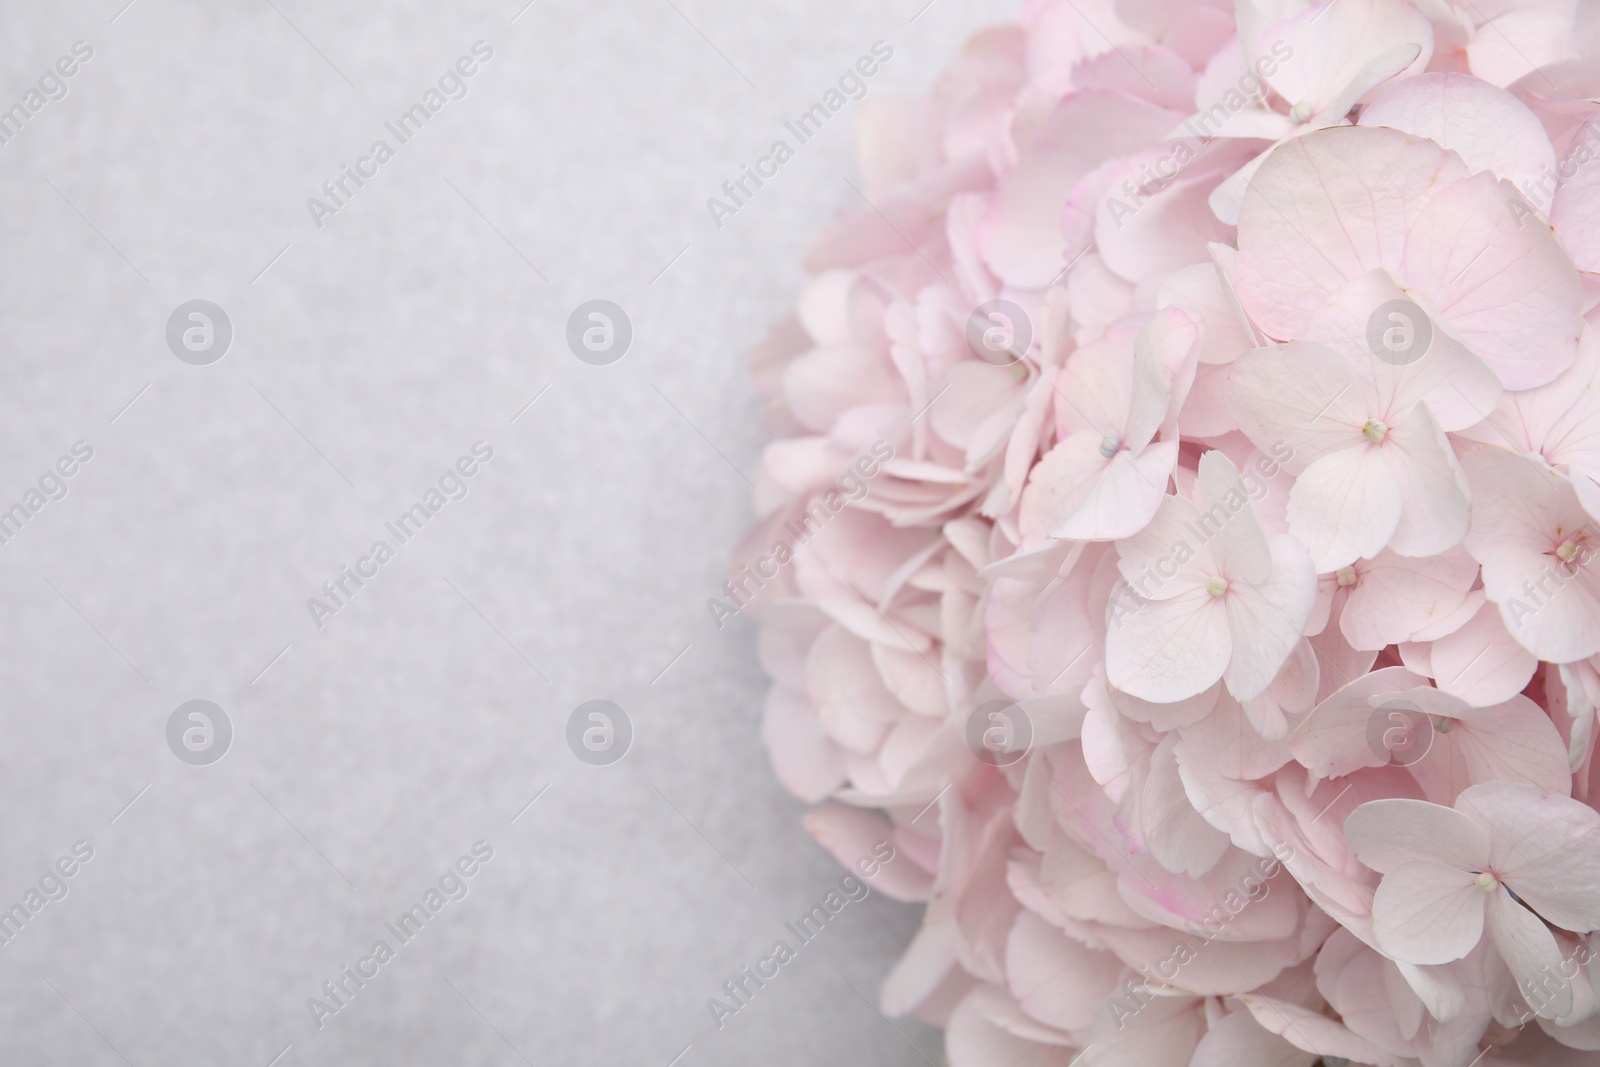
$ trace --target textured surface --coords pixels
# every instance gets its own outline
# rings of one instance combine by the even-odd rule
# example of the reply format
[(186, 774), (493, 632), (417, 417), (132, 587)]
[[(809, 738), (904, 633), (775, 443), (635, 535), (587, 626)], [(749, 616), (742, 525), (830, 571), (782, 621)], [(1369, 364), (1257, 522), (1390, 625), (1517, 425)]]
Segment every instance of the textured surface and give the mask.
[[(744, 356), (793, 298), (801, 243), (851, 191), (847, 109), (719, 230), (704, 203), (880, 38), (896, 49), (871, 91), (924, 90), (969, 29), (1016, 10), (960, 0), (742, 5), (721, 0), (350, 5), (341, 10), (304, 0), (94, 2), (0, 5), (0, 107), (10, 106), (80, 39), (95, 52), (0, 152), (0, 509), (18, 501), (80, 439), (94, 455), (1, 549), (0, 905), (22, 900), (47, 866), (86, 840), (94, 855), (0, 952), (0, 1061), (33, 1064), (582, 1063), (695, 1064), (921, 1063), (938, 1038), (910, 1022), (897, 1034), (866, 1000), (918, 921), (915, 910), (874, 897), (850, 909), (719, 1034), (704, 1004), (839, 877), (771, 778), (758, 742), (762, 681), (748, 624), (713, 629), (703, 605), (748, 511), (746, 482), (759, 443)], [(482, 838), (494, 858), (319, 1031), (306, 1004)], [(305, 204), (481, 38), (494, 57), (319, 230)], [(357, 559), (479, 439), (494, 457), (320, 629), (305, 601)], [(633, 348), (613, 366), (585, 366), (562, 340), (569, 311), (596, 296), (619, 302), (634, 323)], [(569, 711), (600, 696), (627, 709), (637, 737), (622, 763), (586, 767), (563, 740)], [(236, 734), (224, 760), (198, 768), (175, 759), (163, 732), (175, 707), (196, 697), (225, 708)], [(221, 362), (190, 367), (169, 352), (163, 331), (174, 307), (197, 297), (222, 306), (235, 334)]]

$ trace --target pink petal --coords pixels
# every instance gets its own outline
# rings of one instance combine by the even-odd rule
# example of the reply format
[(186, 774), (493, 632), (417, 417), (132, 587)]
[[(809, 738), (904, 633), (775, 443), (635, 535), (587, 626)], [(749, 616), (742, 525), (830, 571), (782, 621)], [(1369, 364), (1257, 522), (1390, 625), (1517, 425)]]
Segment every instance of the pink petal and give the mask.
[(999, 1063), (1020, 1067), (1066, 1067), (1074, 1061), (1076, 1049), (1039, 1043), (1015, 1035), (984, 1018), (969, 997), (950, 1016), (945, 1036), (945, 1053), (951, 1067), (993, 1067)]
[(1481, 442), (1503, 446), (1519, 452), (1540, 452), (1552, 464), (1571, 464), (1575, 470), (1600, 472), (1600, 407), (1591, 402), (1590, 389), (1600, 351), (1600, 334), (1588, 327), (1580, 339), (1578, 356), (1572, 365), (1548, 385), (1506, 395), (1482, 424), (1467, 431), (1465, 435)]
[(1507, 204), (1515, 188), (1484, 174), (1460, 181), (1433, 196), (1408, 235), (1397, 275), (1428, 297), (1470, 350), (1496, 372), (1507, 389), (1525, 389), (1550, 382), (1573, 362), (1581, 329), (1582, 290), (1572, 261), (1548, 228), (1534, 224), (1521, 225)]
[(1179, 416), (1179, 427), (1184, 437), (1204, 437), (1221, 436), (1235, 429), (1236, 423), (1228, 407), (1229, 367), (1224, 364), (1202, 364), (1197, 367), (1195, 380)]
[[(1048, 907), (1056, 909), (1066, 919), (1092, 923), (1108, 923), (1116, 925), (1137, 925), (1143, 922), (1124, 902), (1117, 888), (1117, 876), (1093, 855), (1071, 842), (1061, 833), (1058, 838), (1043, 854), (1037, 868), (1037, 888), (1045, 896)], [(1013, 877), (1011, 883), (1015, 891), (1018, 881)], [(1017, 874), (1014, 859), (1012, 875)]]
[(1415, 974), (1431, 975), (1445, 972), (1446, 968), (1426, 968), (1393, 964), (1346, 930), (1337, 930), (1320, 950), (1315, 967), (1318, 987), (1350, 1031), (1386, 1049), (1405, 1049), (1422, 1028), (1425, 1005), (1400, 974), (1403, 967)]
[(1239, 1067), (1245, 1063), (1255, 1067), (1311, 1067), (1319, 1060), (1317, 1055), (1297, 1048), (1259, 1025), (1249, 1011), (1235, 1011), (1212, 1024), (1196, 1049), (1188, 1067)]
[[(1165, 960), (1186, 954), (1192, 957), (1181, 967), (1181, 989), (1201, 994), (1229, 995), (1271, 980), (1294, 962), (1298, 949), (1294, 941), (1282, 935), (1272, 939), (1242, 942), (1206, 938), (1170, 928), (1157, 927), (1149, 929), (1128, 929), (1106, 928), (1099, 932), (1108, 946), (1132, 967), (1155, 967)], [(1155, 1011), (1154, 1005), (1148, 1005), (1138, 1014), (1141, 1025), (1145, 1015)], [(1274, 901), (1278, 893), (1274, 892), (1260, 899), (1262, 904)], [(1247, 902), (1240, 916), (1247, 915), (1255, 905)], [(1127, 1067), (1138, 1067), (1137, 1061), (1130, 1061)], [(1176, 1067), (1184, 1067), (1186, 1060), (1179, 1060)]]
[(871, 659), (867, 643), (836, 624), (818, 637), (809, 654), (807, 669), (809, 690), (823, 724), (830, 736), (846, 749), (860, 753), (872, 753), (882, 741), (890, 726), (905, 714), (905, 710), (884, 686)]
[(1562, 159), (1562, 173), (1570, 173), (1558, 185), (1550, 210), (1550, 217), (1557, 233), (1580, 269), (1589, 272), (1600, 272), (1600, 167), (1595, 166), (1600, 152), (1600, 116), (1589, 118), (1574, 136)]
[(1245, 715), (1254, 730), (1267, 739), (1281, 741), (1289, 734), (1288, 721), (1290, 716), (1298, 717), (1310, 711), (1316, 700), (1321, 680), (1321, 668), (1316, 650), (1308, 638), (1297, 641), (1290, 655), (1269, 687), (1256, 697), (1241, 703)]
[(945, 689), (945, 681), (928, 659), (918, 654), (873, 643), (871, 647), (872, 658), (886, 686), (895, 697), (913, 711), (929, 716), (944, 716), (948, 709), (948, 699)]
[[(1315, 780), (1346, 776), (1362, 768), (1388, 765), (1392, 757), (1380, 732), (1378, 745), (1373, 745), (1374, 717), (1385, 731), (1405, 726), (1406, 718), (1403, 714), (1392, 726), (1382, 700), (1423, 681), (1402, 667), (1389, 667), (1354, 679), (1319, 703), (1295, 731), (1287, 743), (1296, 760), (1312, 772)], [(1405, 707), (1397, 699), (1393, 701), (1395, 709)]]
[(1486, 13), (1481, 11), (1471, 21), (1484, 20), (1465, 49), (1472, 73), (1498, 85), (1511, 85), (1535, 70), (1579, 54), (1573, 9), (1563, 3), (1526, 5), (1512, 4), (1491, 7)]
[(1351, 361), (1327, 345), (1311, 342), (1292, 342), (1248, 351), (1233, 364), (1229, 376), (1229, 399), (1240, 428), (1261, 451), (1273, 453), (1275, 447), (1288, 446), (1290, 456), (1283, 465), (1296, 474), (1320, 457), (1362, 442), (1360, 434), (1371, 412), (1368, 390)]
[[(1375, 383), (1375, 408), (1368, 414), (1391, 422), (1417, 403), (1424, 400), (1443, 429), (1454, 430), (1472, 426), (1483, 420), (1504, 393), (1495, 373), (1440, 324), (1441, 315), (1422, 294), (1401, 287), (1387, 270), (1375, 269), (1346, 282), (1317, 313), (1308, 329), (1308, 337), (1338, 349)], [(1386, 315), (1379, 324), (1410, 329), (1413, 343), (1419, 345), (1426, 332), (1427, 346), (1418, 353), (1407, 353), (1408, 362), (1392, 363), (1378, 356), (1369, 333), (1376, 316)], [(1411, 307), (1384, 307), (1405, 300)]]
[(1229, 837), (1206, 822), (1187, 795), (1174, 754), (1177, 736), (1169, 733), (1152, 753), (1140, 808), (1145, 843), (1154, 859), (1167, 870), (1198, 878), (1212, 870), (1230, 847)]
[[(1086, 1046), (1076, 1067), (1188, 1067), (1205, 1025), (1195, 998), (1179, 996), (1153, 998), (1136, 1012), (1125, 1002), (1119, 1002), (1102, 1012), (1089, 1032)], [(1173, 948), (1170, 942), (1153, 951), (1148, 959), (1161, 959)], [(997, 1060), (985, 1067), (1009, 1067), (1008, 1061)]]
[(1078, 694), (1089, 680), (1098, 663), (1105, 632), (1104, 593), (1090, 594), (1114, 573), (1111, 552), (1090, 556), (1099, 549), (1091, 549), (1084, 552), (1084, 558), (1062, 582), (1053, 586), (1037, 604), (1030, 625), (1035, 636), (1025, 664), (1033, 676), (1029, 687), (1037, 692)]
[(1438, 688), (1475, 706), (1489, 706), (1509, 700), (1526, 686), (1537, 667), (1537, 658), (1519, 643), (1503, 624), (1503, 611), (1486, 602), (1469, 621), (1459, 629), (1432, 642), (1431, 665)]
[[(1304, 919), (1301, 903), (1293, 894), (1276, 892), (1272, 878), (1281, 876), (1277, 861), (1230, 850), (1208, 874), (1195, 879), (1163, 870), (1150, 869), (1148, 878), (1124, 875), (1121, 888), (1124, 898), (1135, 911), (1165, 928), (1186, 930), (1193, 936), (1214, 945), (1252, 945), (1283, 940), (1300, 927)], [(1199, 988), (1185, 981), (1184, 988)]]
[(848, 408), (872, 402), (903, 403), (906, 397), (905, 386), (885, 357), (861, 345), (847, 343), (819, 347), (790, 363), (784, 374), (784, 392), (797, 418), (807, 427), (819, 431), (828, 431)]
[(1407, 860), (1386, 873), (1373, 899), (1374, 931), (1380, 948), (1388, 955), (1414, 964), (1442, 964), (1464, 957), (1478, 944), (1483, 932), (1485, 895), (1475, 882), (1477, 874), (1426, 860)]
[(1482, 825), (1459, 810), (1417, 800), (1392, 798), (1371, 801), (1358, 807), (1345, 821), (1345, 836), (1363, 864), (1385, 874), (1410, 861), (1423, 860), (1462, 871), (1481, 871), (1489, 864), (1490, 840)]
[(1556, 1017), (1567, 1015), (1572, 1005), (1572, 986), (1564, 977), (1562, 952), (1549, 928), (1529, 910), (1513, 900), (1503, 887), (1488, 894), (1486, 926), (1494, 947), (1529, 1000)]
[(891, 1015), (904, 1015), (914, 1010), (936, 992), (959, 967), (957, 963), (958, 935), (953, 922), (948, 921), (923, 923), (902, 955), (883, 982), (881, 997), (884, 1010)]
[(1199, 531), (1201, 537), (1210, 534), (1220, 573), (1231, 581), (1254, 583), (1266, 580), (1273, 566), (1273, 557), (1264, 531), (1251, 501), (1251, 494), (1230, 459), (1219, 449), (1201, 455), (1198, 467), (1196, 503), (1204, 512), (1190, 532)]
[(1240, 998), (1263, 1029), (1280, 1036), (1297, 1048), (1326, 1057), (1361, 1063), (1379, 1064), (1383, 1067), (1400, 1067), (1408, 1061), (1388, 1054), (1354, 1034), (1336, 1021), (1302, 1006), (1257, 994), (1246, 994)]
[(1393, 82), (1383, 88), (1361, 114), (1360, 126), (1387, 126), (1427, 138), (1457, 153), (1473, 172), (1491, 171), (1529, 193), (1535, 180), (1554, 168), (1555, 156), (1543, 126), (1527, 105), (1510, 93), (1472, 75), (1449, 72), (1429, 72)]
[(1086, 712), (1081, 731), (1082, 759), (1086, 768), (1111, 801), (1121, 805), (1131, 785), (1143, 777), (1154, 742), (1146, 739), (1138, 724), (1118, 714), (1104, 685), (1091, 684), (1085, 691)]
[(1458, 548), (1436, 556), (1421, 558), (1405, 558), (1388, 551), (1357, 567), (1358, 580), (1345, 603), (1338, 622), (1345, 637), (1358, 649), (1376, 650), (1411, 639), (1421, 629), (1447, 616), (1459, 606), (1479, 573), (1476, 561)]
[(1132, 312), (1133, 287), (1129, 282), (1113, 273), (1098, 254), (1090, 252), (1082, 257), (1067, 276), (1067, 290), (1071, 316), (1079, 338), (1084, 341), (1102, 336), (1113, 322)]
[(1073, 1043), (1069, 1035), (1054, 1027), (1039, 1021), (1027, 1012), (1009, 990), (1000, 985), (985, 982), (971, 989), (970, 1000), (986, 1020), (1015, 1036), (1047, 1046), (1065, 1046)]
[(945, 441), (968, 449), (987, 421), (1001, 411), (1012, 419), (1021, 403), (1023, 386), (1012, 369), (976, 360), (964, 360), (950, 368), (946, 388), (940, 392), (927, 414), (933, 428)]
[(1181, 11), (1159, 11), (1159, 5), (1149, 5), (1157, 10), (1133, 12), (1125, 9), (1118, 10), (1118, 17), (1132, 26), (1146, 29), (1161, 45), (1129, 47), (1120, 53), (1104, 53), (1082, 63), (1073, 71), (1073, 83), (1077, 88), (1102, 87), (1157, 102), (1167, 107), (1181, 110), (1193, 103), (1196, 77), (1190, 61), (1183, 55), (1173, 50), (1166, 35), (1172, 32), (1174, 22), (1185, 14)]
[(1181, 307), (1199, 319), (1203, 327), (1198, 360), (1204, 364), (1227, 364), (1257, 344), (1232, 292), (1216, 263), (1201, 263), (1173, 273), (1164, 281), (1157, 297), (1158, 305)]
[(1499, 447), (1487, 446), (1464, 452), (1461, 462), (1473, 491), (1474, 503), (1470, 534), (1464, 546), (1481, 560), (1496, 551), (1512, 549), (1541, 555), (1554, 547), (1548, 539), (1557, 529), (1582, 530), (1588, 517), (1561, 477), (1537, 460)]
[(1001, 180), (979, 232), (979, 246), (985, 261), (1001, 280), (1017, 288), (1044, 288), (1058, 277), (1070, 258), (1082, 248), (1067, 248), (1058, 222), (1071, 190), (1083, 176), (1107, 158), (1135, 151), (1162, 137), (1178, 119), (1175, 113), (1122, 93), (1085, 90), (1067, 95), (1044, 122), (1021, 133), (1023, 157)]
[(1444, 712), (1447, 703), (1455, 724), (1447, 731), (1440, 729), (1448, 720), (1436, 719), (1432, 743), (1426, 757), (1411, 767), (1429, 797), (1452, 803), (1461, 792), (1478, 782), (1495, 781), (1530, 784), (1546, 791), (1564, 795), (1572, 789), (1565, 745), (1546, 711), (1520, 693), (1502, 703), (1486, 708), (1461, 707), (1440, 690), (1424, 689), (1406, 694), (1431, 716)]
[(1359, 558), (1376, 556), (1392, 538), (1401, 519), (1403, 503), (1401, 486), (1393, 465), (1380, 448), (1361, 443), (1325, 455), (1311, 463), (1296, 480), (1290, 493), (1288, 514), (1291, 532), (1310, 549), (1316, 570), (1325, 574), (1354, 562)]
[(803, 693), (776, 685), (769, 693), (765, 706), (762, 727), (763, 741), (779, 780), (787, 790), (804, 800), (814, 802), (829, 795), (845, 781), (845, 774), (842, 751), (834, 740), (828, 736), (813, 706)]
[(1343, 925), (1357, 931), (1370, 940), (1371, 904), (1376, 877), (1349, 858), (1347, 850), (1340, 846), (1330, 858), (1318, 853), (1301, 822), (1287, 808), (1279, 796), (1265, 792), (1255, 798), (1254, 807), (1262, 838), (1277, 854), (1285, 856), (1284, 864), (1311, 901)]
[[(1290, 104), (1303, 104), (1307, 117), (1333, 110), (1332, 121), (1337, 121), (1355, 102), (1381, 80), (1399, 73), (1419, 58), (1424, 64), (1433, 42), (1432, 26), (1413, 6), (1394, 0), (1356, 0), (1308, 10), (1266, 32), (1275, 38), (1281, 38), (1290, 51), (1287, 60), (1266, 80)], [(1394, 58), (1377, 69), (1371, 69), (1374, 58), (1393, 52)]]
[(1431, 556), (1462, 543), (1469, 526), (1469, 505), (1466, 479), (1449, 444), (1425, 404), (1417, 406), (1389, 426), (1382, 449), (1400, 486), (1404, 507), (1389, 547), (1402, 556)]
[(1483, 820), (1491, 829), (1494, 868), (1525, 903), (1554, 924), (1580, 933), (1600, 928), (1600, 896), (1594, 889), (1600, 882), (1600, 813), (1583, 803), (1562, 795), (1551, 795), (1531, 785), (1484, 783), (1462, 792), (1456, 807)]
[(908, 858), (897, 853), (890, 843), (894, 837), (894, 827), (888, 820), (872, 812), (834, 802), (823, 805), (808, 812), (803, 819), (806, 829), (849, 873), (858, 877), (872, 888), (896, 900), (909, 902), (926, 900), (932, 888), (932, 876)]
[(1284, 742), (1265, 739), (1250, 725), (1239, 702), (1227, 694), (1223, 694), (1215, 702), (1214, 710), (1199, 721), (1183, 726), (1174, 753), (1181, 767), (1203, 768), (1242, 782), (1265, 778), (1290, 760), (1290, 748)]
[(1566, 539), (1576, 537), (1580, 542), (1591, 536), (1592, 524), (1568, 481), (1539, 462), (1490, 445), (1468, 451), (1462, 461), (1474, 490), (1472, 527), (1465, 545), (1482, 563), (1484, 586), (1489, 599), (1497, 604), (1506, 629), (1533, 655), (1555, 662), (1572, 662), (1600, 652), (1600, 602), (1596, 601), (1593, 549), (1575, 556), (1576, 570), (1564, 567), (1553, 551)]
[(1080, 184), (1066, 210), (1068, 214), (1093, 210), (1094, 243), (1107, 266), (1129, 281), (1158, 276), (1208, 260), (1207, 244), (1231, 239), (1232, 231), (1209, 210), (1207, 199), (1216, 181), (1249, 158), (1247, 149), (1233, 147), (1237, 142), (1217, 142), (1154, 193), (1142, 198), (1126, 196), (1127, 188), (1137, 188), (1153, 168), (1171, 166), (1175, 149), (1167, 143), (1107, 164), (1102, 172)]
[(1435, 145), (1386, 128), (1337, 127), (1321, 130), (1278, 146), (1262, 165), (1247, 191), (1239, 219), (1238, 293), (1247, 311), (1270, 335), (1282, 339), (1302, 336), (1322, 303), (1345, 282), (1377, 267), (1399, 268), (1406, 235), (1434, 192), (1467, 175), (1464, 164)]
[(1115, 687), (1142, 699), (1166, 704), (1197, 695), (1217, 681), (1228, 667), (1234, 648), (1229, 626), (1230, 609), (1203, 587), (1192, 588), (1166, 600), (1139, 601), (1136, 608), (1111, 624), (1106, 641), (1107, 680)]
[(1288, 535), (1273, 535), (1269, 540), (1272, 570), (1269, 579), (1257, 585), (1237, 585), (1224, 598), (1231, 632), (1232, 656), (1224, 676), (1230, 691), (1241, 701), (1251, 700), (1269, 687), (1299, 641), (1315, 597), (1315, 572), (1308, 553), (1300, 543)]
[(1194, 354), (1200, 338), (1200, 326), (1188, 313), (1176, 307), (1163, 309), (1150, 316), (1141, 327), (1134, 341), (1134, 384), (1123, 443), (1133, 451), (1143, 450), (1159, 431), (1168, 424), (1172, 405), (1181, 403), (1192, 380), (1195, 368)]
[(1135, 722), (1149, 724), (1156, 730), (1163, 733), (1192, 726), (1209, 720), (1212, 712), (1221, 702), (1221, 688), (1215, 686), (1192, 698), (1175, 703), (1159, 704), (1146, 701), (1115, 690), (1109, 691), (1111, 701), (1122, 716)]
[[(1137, 534), (1116, 544), (1117, 565), (1120, 573), (1139, 597), (1151, 600), (1169, 599), (1192, 588), (1203, 588), (1210, 577), (1221, 570), (1215, 539), (1201, 540), (1190, 532), (1200, 519), (1200, 512), (1192, 502), (1182, 497), (1170, 496), (1164, 498), (1151, 522)], [(1176, 545), (1185, 546), (1186, 553), (1174, 551)]]
[(1127, 968), (1113, 953), (1090, 949), (1031, 912), (1020, 912), (1008, 940), (1006, 960), (1007, 984), (1024, 1010), (1036, 1019), (1061, 1030), (1078, 1030), (1090, 1025), (1100, 1004), (1112, 994)]
[(1092, 430), (1103, 436), (1122, 436), (1128, 424), (1133, 399), (1136, 332), (1127, 321), (1116, 325), (1105, 337), (1079, 348), (1070, 355), (1059, 375), (1053, 398), (1057, 414), (1058, 433), (1062, 436), (1081, 430)]
[(1102, 436), (1085, 430), (1059, 443), (1035, 466), (1023, 498), (1023, 529), (1043, 531), (1054, 537), (1082, 540), (1114, 540), (1131, 536), (1147, 525), (1159, 506), (1178, 455), (1178, 441), (1159, 442), (1138, 455), (1120, 450), (1107, 460), (1102, 451)]

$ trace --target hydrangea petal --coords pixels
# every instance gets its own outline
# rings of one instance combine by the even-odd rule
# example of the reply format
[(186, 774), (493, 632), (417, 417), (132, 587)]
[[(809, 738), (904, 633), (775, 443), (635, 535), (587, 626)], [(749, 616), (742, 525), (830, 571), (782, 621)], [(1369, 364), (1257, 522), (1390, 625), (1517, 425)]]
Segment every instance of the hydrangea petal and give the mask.
[(1387, 954), (1413, 964), (1443, 964), (1465, 957), (1478, 943), (1483, 933), (1485, 894), (1476, 884), (1476, 874), (1427, 860), (1407, 860), (1387, 873), (1376, 891), (1373, 902), (1374, 931), (1380, 948)]

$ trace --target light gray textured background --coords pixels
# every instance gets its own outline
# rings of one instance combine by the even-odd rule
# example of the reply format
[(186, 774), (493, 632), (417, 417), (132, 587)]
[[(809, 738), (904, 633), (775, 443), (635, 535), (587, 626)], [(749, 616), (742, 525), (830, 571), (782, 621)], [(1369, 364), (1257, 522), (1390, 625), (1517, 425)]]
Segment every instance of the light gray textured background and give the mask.
[[(0, 107), (10, 106), (78, 39), (95, 55), (0, 153), (0, 508), (9, 507), (79, 438), (95, 456), (0, 552), (0, 826), (0, 905), (10, 906), (80, 838), (95, 856), (0, 954), (0, 1063), (50, 1065), (557, 1064), (910, 1064), (939, 1059), (937, 1035), (910, 1022), (893, 1029), (865, 1002), (916, 925), (917, 911), (875, 897), (853, 906), (719, 1034), (704, 1001), (839, 877), (771, 776), (759, 743), (760, 675), (748, 622), (717, 633), (702, 606), (749, 511), (746, 482), (759, 447), (747, 352), (794, 300), (802, 242), (850, 193), (851, 116), (843, 113), (719, 232), (703, 203), (880, 38), (896, 49), (871, 91), (924, 91), (970, 30), (1020, 5), (918, 0), (671, 0), (325, 4), (310, 0), (0, 2)], [(450, 905), (319, 1032), (305, 1003), (480, 837), (496, 850), (464, 900)], [(320, 231), (304, 203), (479, 38), (495, 49), (463, 100), (451, 103)], [(320, 632), (304, 604), (479, 438), (495, 459)], [(633, 716), (635, 747), (617, 766), (587, 767), (563, 743), (568, 712), (593, 697), (614, 699)], [(567, 313), (594, 296), (616, 300), (632, 315), (636, 340), (621, 363), (591, 368), (564, 349)], [(224, 706), (237, 732), (226, 758), (203, 769), (179, 763), (163, 740), (168, 714), (195, 696)], [(196, 296), (221, 304), (236, 330), (227, 357), (207, 368), (179, 363), (163, 341), (170, 311)]]

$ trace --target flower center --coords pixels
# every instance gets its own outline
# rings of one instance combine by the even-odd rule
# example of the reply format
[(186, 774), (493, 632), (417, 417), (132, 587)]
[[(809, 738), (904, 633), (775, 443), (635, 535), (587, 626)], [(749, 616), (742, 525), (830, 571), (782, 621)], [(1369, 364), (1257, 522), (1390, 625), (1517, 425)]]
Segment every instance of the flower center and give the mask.
[(1302, 100), (1293, 105), (1289, 113), (1289, 117), (1297, 123), (1304, 122), (1311, 116), (1312, 106), (1311, 102), (1307, 100)]
[(1369, 419), (1362, 428), (1361, 434), (1374, 444), (1381, 443), (1385, 438), (1388, 428), (1384, 422), (1374, 419)]
[(1561, 561), (1565, 563), (1570, 563), (1576, 558), (1579, 553), (1579, 546), (1573, 540), (1569, 539), (1562, 542), (1556, 549), (1556, 554)]
[(1349, 587), (1357, 584), (1357, 575), (1352, 565), (1339, 568), (1336, 572), (1336, 577), (1338, 586), (1343, 587)]
[(1491, 893), (1498, 887), (1499, 882), (1494, 874), (1487, 872), (1481, 872), (1476, 878), (1475, 883), (1484, 893)]
[(1122, 445), (1122, 441), (1119, 435), (1113, 433), (1105, 436), (1100, 444), (1099, 451), (1103, 458), (1109, 460), (1119, 451)]
[(1448, 734), (1453, 728), (1455, 720), (1445, 716), (1436, 716), (1434, 719), (1434, 726), (1437, 733), (1442, 734)]
[(1209, 578), (1206, 587), (1208, 594), (1214, 598), (1222, 597), (1228, 590), (1229, 586), (1229, 581), (1220, 575)]

